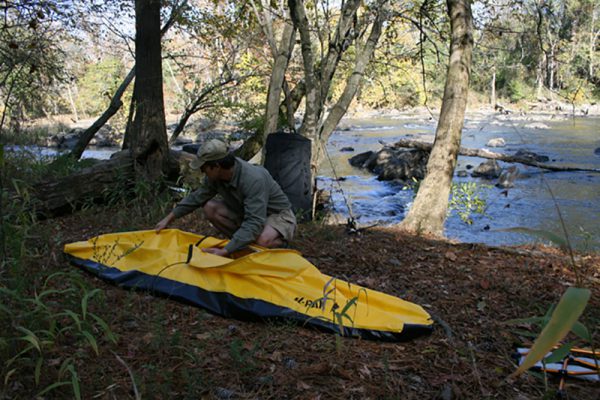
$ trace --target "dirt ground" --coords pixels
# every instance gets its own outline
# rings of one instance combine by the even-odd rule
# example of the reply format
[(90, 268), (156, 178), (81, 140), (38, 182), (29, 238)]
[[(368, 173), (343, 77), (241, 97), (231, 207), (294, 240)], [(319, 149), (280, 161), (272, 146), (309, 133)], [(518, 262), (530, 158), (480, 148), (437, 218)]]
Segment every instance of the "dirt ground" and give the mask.
[[(556, 249), (540, 247), (498, 248), (413, 237), (391, 229), (371, 229), (359, 234), (348, 234), (343, 227), (303, 224), (292, 245), (323, 272), (422, 305), (436, 320), (432, 335), (401, 343), (386, 343), (339, 337), (305, 327), (278, 322), (249, 323), (211, 315), (202, 310), (144, 293), (126, 291), (82, 272), (85, 281), (103, 290), (105, 305), (94, 311), (105, 319), (118, 338), (117, 344), (99, 342), (100, 354), (87, 354), (78, 365), (83, 398), (118, 399), (139, 398), (242, 399), (523, 399), (555, 398), (560, 380), (549, 376), (547, 382), (529, 373), (508, 381), (507, 376), (516, 369), (512, 356), (517, 347), (532, 344), (522, 331), (538, 332), (528, 324), (510, 325), (507, 320), (543, 315), (547, 310), (575, 280), (568, 257)], [(59, 271), (73, 269), (62, 257), (62, 245), (116, 230), (108, 212), (83, 212), (45, 222), (55, 239), (49, 256), (38, 262), (37, 268)], [(597, 343), (600, 324), (600, 255), (579, 255), (577, 259), (587, 287), (594, 293), (581, 321), (595, 334)], [(566, 384), (566, 396), (571, 399), (600, 399), (600, 385), (569, 378)], [(192, 215), (177, 221), (174, 227), (203, 234), (215, 234), (214, 230), (197, 216)], [(70, 397), (66, 389), (49, 397)]]

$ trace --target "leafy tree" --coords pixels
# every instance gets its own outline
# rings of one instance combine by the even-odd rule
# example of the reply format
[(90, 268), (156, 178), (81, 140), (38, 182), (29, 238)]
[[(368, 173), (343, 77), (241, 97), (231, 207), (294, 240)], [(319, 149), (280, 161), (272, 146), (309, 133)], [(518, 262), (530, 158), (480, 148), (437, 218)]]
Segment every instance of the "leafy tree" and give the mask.
[(175, 73), (179, 77), (177, 111), (182, 111), (179, 120), (170, 139), (172, 143), (183, 130), (189, 119), (196, 113), (203, 112), (205, 116), (218, 120), (224, 116), (230, 116), (239, 109), (258, 109), (257, 103), (262, 104), (264, 88), (262, 61), (259, 56), (264, 43), (258, 40), (256, 35), (247, 34), (256, 30), (251, 18), (246, 18), (243, 24), (239, 23), (244, 13), (246, 3), (232, 2), (225, 7), (220, 4), (199, 8), (190, 8), (183, 20), (179, 22), (180, 31), (190, 38), (184, 41), (177, 37), (171, 37), (165, 42), (166, 54), (165, 64), (169, 67), (173, 61), (171, 80), (175, 80)]
[(122, 77), (126, 71), (122, 61), (115, 57), (110, 56), (102, 59), (95, 63), (87, 64), (83, 75), (79, 78), (77, 83), (80, 88), (77, 95), (78, 104), (82, 112), (88, 115), (97, 115), (106, 108), (110, 100), (112, 94), (119, 86)]
[(18, 130), (20, 123), (25, 119), (43, 115), (47, 107), (44, 89), (56, 81), (60, 81), (64, 54), (57, 42), (66, 37), (62, 26), (59, 22), (68, 16), (67, 12), (69, 7), (62, 8), (52, 1), (30, 1), (17, 0), (4, 2), (0, 6), (2, 17), (0, 24), (0, 100), (2, 107), (2, 116), (0, 122), (0, 131), (8, 117), (12, 130)]

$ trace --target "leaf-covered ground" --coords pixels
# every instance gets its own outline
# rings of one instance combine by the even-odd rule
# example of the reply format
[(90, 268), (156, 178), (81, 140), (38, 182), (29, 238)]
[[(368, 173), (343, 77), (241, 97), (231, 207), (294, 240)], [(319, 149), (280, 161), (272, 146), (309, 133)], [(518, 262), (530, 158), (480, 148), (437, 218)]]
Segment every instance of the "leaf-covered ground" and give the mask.
[[(268, 322), (250, 323), (211, 315), (202, 310), (145, 293), (125, 291), (69, 266), (61, 255), (64, 243), (86, 239), (98, 234), (142, 227), (129, 225), (127, 220), (115, 221), (109, 211), (83, 212), (45, 222), (49, 234), (37, 239), (50, 243), (49, 251), (32, 258), (29, 266), (37, 272), (75, 271), (88, 286), (102, 289), (101, 300), (91, 302), (89, 309), (108, 323), (117, 338), (115, 345), (98, 332), (98, 356), (85, 342), (64, 340), (52, 354), (47, 354), (42, 366), (41, 387), (60, 379), (57, 371), (65, 358), (72, 357), (77, 368), (82, 398), (117, 399), (137, 398), (152, 399), (182, 398), (191, 399), (525, 399), (553, 398), (560, 382), (553, 378), (544, 379), (527, 374), (510, 381), (506, 377), (516, 369), (512, 356), (516, 347), (529, 344), (531, 339), (521, 332), (537, 332), (532, 325), (508, 325), (507, 320), (542, 315), (576, 281), (568, 257), (557, 250), (539, 247), (505, 249), (412, 237), (390, 229), (371, 229), (356, 235), (347, 234), (343, 228), (311, 224), (301, 225), (293, 246), (325, 273), (420, 304), (437, 320), (432, 335), (402, 343), (382, 343), (335, 336), (292, 324)], [(600, 324), (600, 256), (577, 256), (586, 285), (594, 293), (581, 321), (598, 336)], [(23, 368), (10, 378), (4, 392), (7, 397), (28, 398), (37, 391), (31, 385), (33, 372)], [(600, 395), (600, 385), (568, 379), (565, 393), (572, 399), (594, 399)], [(199, 216), (193, 215), (176, 222), (175, 227), (204, 234), (216, 234)], [(73, 396), (72, 388), (66, 385), (44, 394), (45, 398), (69, 398)], [(51, 306), (61, 309), (61, 300), (59, 296)]]

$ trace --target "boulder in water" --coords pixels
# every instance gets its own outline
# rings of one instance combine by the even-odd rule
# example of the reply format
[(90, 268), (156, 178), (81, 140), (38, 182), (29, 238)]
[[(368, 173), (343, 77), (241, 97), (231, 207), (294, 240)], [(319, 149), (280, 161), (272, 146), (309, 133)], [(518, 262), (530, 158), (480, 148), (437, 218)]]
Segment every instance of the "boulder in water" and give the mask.
[(600, 156), (600, 147), (599, 147), (595, 149), (594, 152), (595, 155)]
[(493, 138), (488, 141), (486, 145), (488, 147), (505, 147), (506, 144), (504, 139), (502, 138)]
[(497, 178), (501, 175), (502, 169), (499, 165), (496, 160), (489, 160), (482, 163), (472, 172), (472, 177), (481, 177), (491, 179)]
[(372, 151), (368, 151), (356, 155), (352, 157), (348, 160), (350, 164), (351, 165), (358, 168), (368, 168), (366, 167), (368, 166), (364, 165), (366, 161), (370, 159), (370, 157), (375, 153)]
[(113, 129), (109, 124), (104, 124), (96, 133), (90, 142), (90, 144), (99, 147), (115, 147), (119, 145), (119, 141), (123, 138), (121, 134)]
[(422, 179), (425, 175), (429, 153), (425, 151), (417, 149), (396, 149), (384, 148), (377, 152), (368, 152), (359, 154), (349, 159), (350, 164), (357, 167), (366, 169), (378, 175), (378, 180), (400, 180), (407, 181), (413, 178), (418, 179)]
[(66, 132), (62, 132), (52, 136), (47, 140), (47, 147), (55, 147), (59, 149), (72, 149), (75, 145), (85, 130), (81, 128), (74, 128)]

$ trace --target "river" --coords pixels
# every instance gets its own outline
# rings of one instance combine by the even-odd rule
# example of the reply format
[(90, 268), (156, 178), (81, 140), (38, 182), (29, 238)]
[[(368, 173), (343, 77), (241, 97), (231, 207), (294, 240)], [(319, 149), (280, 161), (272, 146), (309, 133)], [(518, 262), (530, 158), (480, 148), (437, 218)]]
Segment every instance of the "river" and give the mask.
[[(506, 231), (511, 228), (522, 227), (563, 235), (560, 212), (570, 240), (574, 247), (580, 250), (600, 251), (600, 173), (582, 172), (551, 172), (517, 163), (520, 173), (514, 187), (507, 191), (494, 187), (495, 182), (479, 178), (466, 178), (454, 177), (454, 183), (472, 181), (478, 184), (477, 193), (486, 200), (485, 214), (471, 214), (472, 224), (465, 224), (454, 211), (449, 215), (445, 227), (445, 236), (464, 242), (485, 243), (491, 245), (515, 245), (543, 241), (541, 237)], [(334, 132), (327, 145), (330, 161), (326, 158), (320, 168), (319, 186), (332, 191), (334, 209), (344, 217), (348, 216), (347, 202), (360, 226), (397, 224), (405, 217), (415, 194), (402, 183), (378, 181), (372, 174), (349, 165), (348, 160), (351, 156), (370, 150), (376, 151), (382, 147), (381, 141), (391, 144), (402, 138), (433, 140), (436, 124), (433, 118), (398, 115), (365, 119), (345, 119), (342, 125), (344, 129)], [(550, 157), (550, 164), (586, 168), (600, 168), (600, 156), (593, 153), (600, 145), (600, 118), (553, 118), (546, 116), (540, 119), (528, 120), (524, 117), (491, 116), (472, 114), (466, 117), (461, 146), (483, 149), (491, 138), (504, 138), (507, 147), (489, 149), (513, 155), (517, 150), (527, 150)], [(465, 170), (468, 164), (476, 167), (485, 159), (459, 156), (456, 171)], [(353, 152), (341, 151), (345, 146), (354, 148)], [(334, 176), (346, 178), (338, 182)], [(540, 129), (540, 124), (546, 125), (547, 129)], [(509, 164), (499, 162), (503, 167)]]

